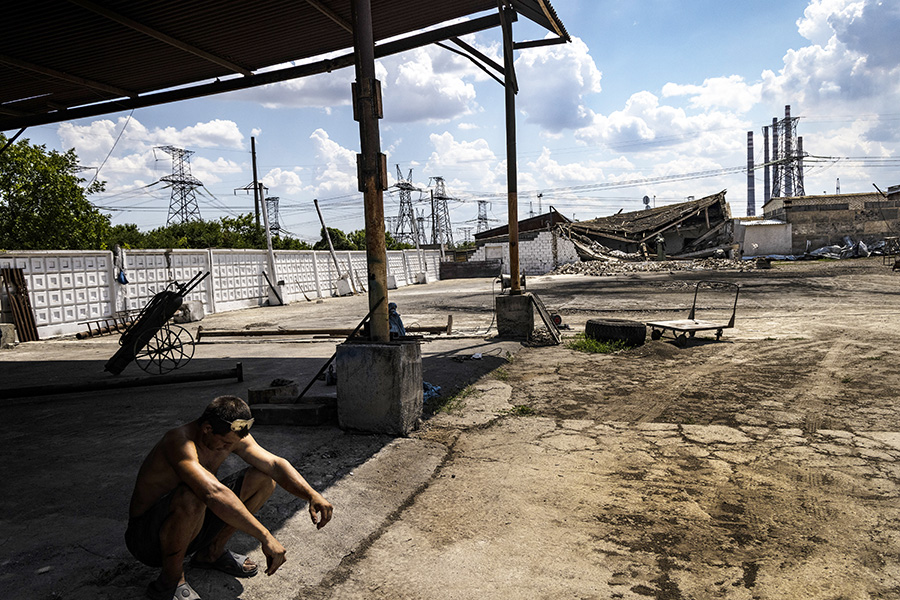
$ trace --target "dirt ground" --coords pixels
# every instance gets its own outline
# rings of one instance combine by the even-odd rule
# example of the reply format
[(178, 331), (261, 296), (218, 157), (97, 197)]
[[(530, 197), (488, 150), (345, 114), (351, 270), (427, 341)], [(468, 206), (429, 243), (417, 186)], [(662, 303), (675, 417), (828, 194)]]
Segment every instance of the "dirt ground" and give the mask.
[[(336, 505), (335, 521), (312, 537), (300, 502), (278, 496), (262, 518), (277, 536), (291, 539), (293, 563), (277, 576), (240, 582), (216, 573), (188, 573), (203, 598), (374, 599), (564, 598), (834, 600), (900, 599), (900, 429), (898, 355), (899, 275), (875, 258), (848, 261), (776, 263), (772, 269), (633, 273), (602, 277), (567, 275), (529, 277), (526, 286), (562, 317), (572, 337), (593, 317), (647, 321), (686, 318), (696, 281), (709, 278), (741, 285), (736, 324), (719, 340), (702, 333), (682, 349), (669, 336), (612, 355), (586, 354), (561, 346), (524, 346), (480, 338), (491, 331), (496, 285), (489, 280), (447, 280), (392, 292), (407, 325), (443, 323), (449, 313), (461, 338), (423, 344), (425, 379), (443, 386), (440, 405), (429, 404), (422, 427), (407, 439), (350, 435), (335, 428), (259, 428), (260, 439), (291, 458)], [(193, 384), (170, 398), (155, 390), (2, 402), (9, 427), (0, 451), (18, 460), (5, 462), (0, 585), (17, 598), (137, 598), (151, 573), (129, 558), (119, 536), (135, 466), (161, 429), (191, 416), (216, 393), (241, 393), (288, 371), (305, 382), (334, 345), (245, 341), (198, 346), (197, 368), (222, 368), (243, 360), (248, 382)], [(101, 369), (112, 341), (56, 341), (22, 346), (0, 357), (22, 383), (63, 380)], [(365, 297), (211, 315), (209, 327), (345, 323), (365, 312)], [(698, 317), (727, 322), (731, 298), (721, 291), (699, 297)], [(237, 549), (265, 560), (252, 538), (239, 538)], [(114, 450), (100, 457), (95, 447), (100, 441)], [(93, 474), (101, 461), (109, 465), (99, 480)], [(51, 364), (54, 351), (67, 358)]]
[[(321, 598), (708, 598), (835, 599), (900, 598), (900, 418), (897, 394), (898, 276), (875, 258), (856, 261), (776, 264), (772, 270), (625, 276), (532, 278), (528, 286), (578, 331), (589, 316), (643, 320), (685, 318), (696, 279), (712, 278), (741, 284), (736, 327), (725, 331), (721, 342), (703, 334), (681, 349), (669, 337), (612, 355), (585, 354), (561, 346), (523, 348), (509, 363), (475, 385), (456, 408), (431, 420), (419, 436), (451, 445), (450, 455), (428, 488), (388, 526), (366, 552), (347, 562), (318, 593)], [(728, 297), (712, 295), (697, 302), (709, 314), (721, 316)]]

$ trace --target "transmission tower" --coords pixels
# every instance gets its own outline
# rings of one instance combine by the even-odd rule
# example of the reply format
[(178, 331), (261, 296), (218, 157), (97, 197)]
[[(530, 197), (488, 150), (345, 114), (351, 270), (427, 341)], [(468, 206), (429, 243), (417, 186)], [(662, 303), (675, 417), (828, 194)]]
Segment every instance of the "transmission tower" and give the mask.
[(416, 240), (416, 234), (417, 228), (414, 222), (415, 217), (412, 204), (411, 196), (411, 192), (418, 189), (412, 183), (412, 169), (410, 169), (406, 179), (403, 178), (399, 165), (396, 165), (397, 173), (397, 183), (393, 186), (399, 190), (400, 198), (400, 208), (395, 231), (393, 235), (397, 242), (414, 244)]
[(463, 233), (464, 243), (469, 243), (471, 240), (471, 232), (473, 228), (468, 226), (458, 228)]
[(201, 220), (200, 214), (194, 190), (203, 185), (201, 181), (191, 175), (189, 158), (193, 151), (171, 146), (161, 146), (157, 148), (172, 156), (173, 169), (171, 175), (164, 176), (159, 180), (171, 184), (171, 197), (166, 226), (176, 223), (186, 223), (193, 220)]
[(773, 168), (772, 197), (786, 197), (805, 196), (804, 184), (803, 161), (804, 156), (802, 138), (797, 136), (797, 125), (800, 117), (791, 117), (790, 105), (785, 105), (785, 118), (780, 121), (773, 117), (772, 128), (772, 146), (773, 154), (771, 161)]
[(487, 214), (488, 202), (485, 200), (478, 200), (478, 216), (476, 222), (476, 233), (480, 233), (489, 229), (490, 228), (489, 223), (492, 219), (489, 219)]
[(448, 200), (450, 199), (447, 194), (444, 179), (441, 177), (433, 177), (435, 188), (432, 192), (432, 244), (447, 244), (449, 247), (454, 245), (452, 233), (452, 225), (449, 215)]
[(279, 197), (269, 197), (264, 199), (268, 218), (269, 230), (274, 234), (278, 234), (281, 230), (279, 222)]
[(424, 209), (416, 210), (416, 236), (418, 240), (418, 245), (425, 245), (427, 242), (425, 228), (425, 220)]

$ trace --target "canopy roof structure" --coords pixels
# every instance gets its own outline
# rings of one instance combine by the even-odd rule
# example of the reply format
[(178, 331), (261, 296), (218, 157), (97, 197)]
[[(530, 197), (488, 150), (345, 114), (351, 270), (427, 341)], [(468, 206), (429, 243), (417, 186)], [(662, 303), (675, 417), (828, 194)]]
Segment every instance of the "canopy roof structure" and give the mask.
[[(218, 0), (32, 0), (5, 5), (3, 34), (0, 38), (0, 131), (91, 116), (240, 89), (325, 72), (354, 64), (350, 0), (254, 0), (250, 2), (225, 2)], [(569, 36), (548, 0), (439, 0), (431, 3), (414, 0), (371, 0), (377, 57), (501, 25), (498, 7), (507, 6), (551, 32), (555, 41), (569, 41)], [(543, 40), (515, 45), (520, 48), (543, 44)]]

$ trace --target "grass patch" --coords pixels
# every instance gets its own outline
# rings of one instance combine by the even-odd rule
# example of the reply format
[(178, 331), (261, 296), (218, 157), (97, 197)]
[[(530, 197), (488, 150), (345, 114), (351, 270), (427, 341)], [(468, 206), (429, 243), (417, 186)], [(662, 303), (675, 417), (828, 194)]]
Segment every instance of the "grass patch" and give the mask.
[(507, 411), (509, 415), (518, 416), (530, 416), (536, 414), (536, 411), (531, 407), (527, 405), (516, 405)]
[(854, 378), (849, 376), (845, 376), (841, 378), (840, 382), (844, 384), (846, 384), (850, 383), (854, 381)]
[(601, 341), (586, 337), (583, 332), (566, 341), (565, 346), (570, 349), (587, 353), (591, 353), (610, 354), (631, 347), (625, 341)]
[(507, 370), (503, 367), (498, 367), (492, 374), (495, 379), (505, 382), (508, 381), (510, 376)]
[(439, 398), (439, 402), (433, 408), (434, 412), (450, 413), (459, 412), (465, 407), (465, 399), (473, 395), (476, 391), (473, 387), (469, 386), (460, 390), (454, 394), (445, 398)]
[(866, 357), (866, 360), (874, 361), (878, 361), (882, 360), (883, 357), (879, 355), (874, 356)]

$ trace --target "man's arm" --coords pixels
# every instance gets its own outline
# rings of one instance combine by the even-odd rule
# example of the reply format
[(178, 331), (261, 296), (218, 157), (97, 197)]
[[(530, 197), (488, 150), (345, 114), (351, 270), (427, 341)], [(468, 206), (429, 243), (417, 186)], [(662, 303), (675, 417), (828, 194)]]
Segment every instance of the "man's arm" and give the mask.
[(279, 566), (283, 561), (285, 550), (269, 531), (250, 513), (237, 495), (200, 464), (195, 445), (185, 437), (173, 435), (172, 439), (165, 440), (164, 444), (166, 460), (170, 463), (178, 476), (210, 510), (229, 525), (252, 536), (260, 542), (266, 555), (280, 557)]
[(308, 509), (313, 523), (319, 530), (331, 520), (334, 507), (315, 490), (308, 483), (289, 461), (270, 452), (262, 447), (253, 439), (251, 435), (247, 435), (235, 449), (235, 453), (246, 462), (258, 470), (268, 475), (279, 485), (290, 493), (308, 501), (309, 505)]

